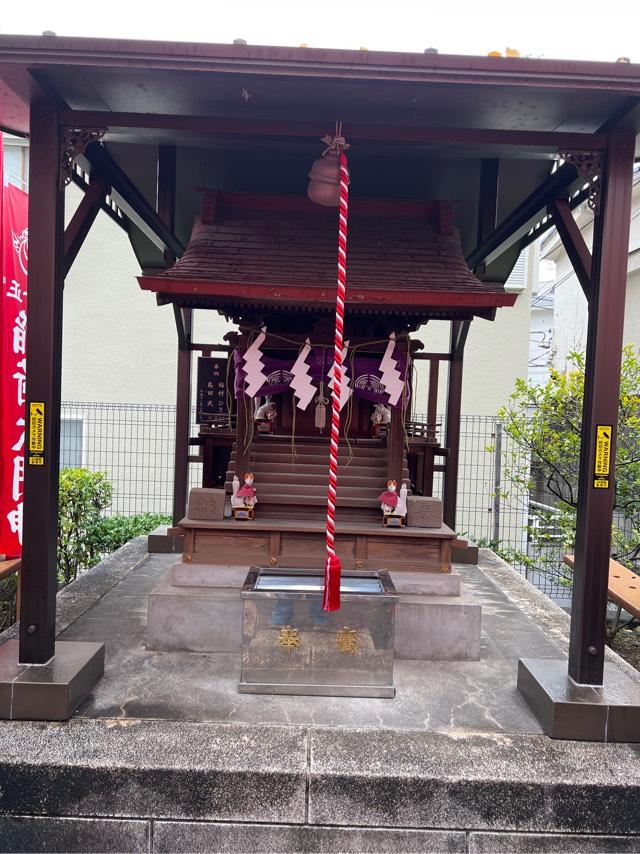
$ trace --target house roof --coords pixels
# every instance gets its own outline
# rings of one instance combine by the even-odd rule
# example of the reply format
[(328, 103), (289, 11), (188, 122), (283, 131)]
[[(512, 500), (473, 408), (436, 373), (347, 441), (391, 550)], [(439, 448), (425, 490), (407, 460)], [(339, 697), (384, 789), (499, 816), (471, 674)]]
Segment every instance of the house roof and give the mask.
[[(205, 198), (202, 216), (197, 218), (185, 253), (170, 269), (138, 278), (142, 288), (173, 296), (230, 298), (251, 304), (275, 299), (295, 306), (308, 304), (333, 306), (335, 299), (337, 244), (337, 209), (319, 207), (304, 197), (211, 192)], [(400, 202), (355, 199), (349, 212), (347, 309), (379, 306), (487, 308), (513, 304), (514, 296), (506, 293), (502, 284), (478, 279), (471, 273), (463, 257), (458, 233), (453, 224), (453, 206), (445, 202)]]

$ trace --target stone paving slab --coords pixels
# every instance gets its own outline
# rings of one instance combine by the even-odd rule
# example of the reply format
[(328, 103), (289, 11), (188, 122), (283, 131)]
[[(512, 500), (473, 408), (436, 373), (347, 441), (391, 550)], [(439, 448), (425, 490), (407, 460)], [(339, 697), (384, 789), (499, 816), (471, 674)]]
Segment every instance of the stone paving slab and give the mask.
[(640, 852), (640, 836), (633, 837), (575, 834), (556, 834), (486, 833), (469, 833), (468, 854), (559, 854), (623, 854), (630, 852)]
[(210, 852), (244, 852), (248, 854), (292, 854), (300, 852), (338, 852), (346, 854), (368, 852), (375, 854), (432, 854), (468, 851), (465, 832), (423, 830), (344, 827), (340, 828), (300, 826), (296, 827), (265, 825), (241, 825), (194, 823), (154, 822), (153, 851), (169, 854), (206, 854)]
[(544, 736), (464, 733), (433, 733), (343, 730), (338, 734), (318, 728), (311, 733), (309, 821), (316, 824), (550, 831), (573, 833), (640, 834), (640, 751), (633, 745), (554, 741)]
[(18, 814), (26, 812), (39, 815), (145, 818), (157, 817), (207, 820), (303, 823), (306, 815), (307, 731), (292, 727), (237, 726), (220, 724), (147, 721), (90, 720), (77, 718), (65, 724), (31, 724), (27, 722), (8, 722), (0, 725), (0, 813)]
[(146, 821), (116, 820), (88, 818), (65, 818), (22, 816), (0, 816), (0, 852), (67, 852), (71, 854), (90, 852), (94, 854), (117, 854), (122, 851), (131, 854), (141, 854), (150, 850), (150, 823)]

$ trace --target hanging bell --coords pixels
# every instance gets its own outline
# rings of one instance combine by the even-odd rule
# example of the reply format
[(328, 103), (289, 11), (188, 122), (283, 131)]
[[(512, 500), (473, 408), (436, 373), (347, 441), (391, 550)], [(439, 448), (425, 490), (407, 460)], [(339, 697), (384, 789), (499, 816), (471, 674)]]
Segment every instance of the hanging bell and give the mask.
[(326, 425), (326, 408), (328, 403), (328, 399), (322, 396), (322, 394), (316, 398), (315, 421), (315, 427), (322, 431)]
[(309, 176), (310, 180), (308, 187), (308, 196), (313, 202), (325, 206), (338, 207), (340, 199), (340, 168), (337, 150), (331, 149), (313, 163)]

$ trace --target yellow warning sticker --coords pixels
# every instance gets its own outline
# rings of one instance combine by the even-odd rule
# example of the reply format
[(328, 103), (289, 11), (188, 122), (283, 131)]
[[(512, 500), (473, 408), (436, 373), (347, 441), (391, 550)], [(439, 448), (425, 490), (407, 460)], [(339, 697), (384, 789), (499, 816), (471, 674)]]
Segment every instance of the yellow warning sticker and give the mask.
[(594, 488), (599, 489), (605, 489), (609, 488), (609, 479), (600, 479), (596, 478), (594, 481)]
[(612, 425), (597, 425), (594, 473), (596, 477), (606, 477), (610, 474), (611, 458), (611, 449)]
[(44, 456), (34, 455), (33, 456), (29, 456), (29, 457), (28, 461), (30, 465), (40, 465), (40, 466), (44, 465)]
[[(29, 451), (33, 453), (44, 453), (45, 422), (45, 406), (44, 402), (31, 402), (29, 405)], [(31, 463), (34, 464), (43, 464), (41, 463)]]

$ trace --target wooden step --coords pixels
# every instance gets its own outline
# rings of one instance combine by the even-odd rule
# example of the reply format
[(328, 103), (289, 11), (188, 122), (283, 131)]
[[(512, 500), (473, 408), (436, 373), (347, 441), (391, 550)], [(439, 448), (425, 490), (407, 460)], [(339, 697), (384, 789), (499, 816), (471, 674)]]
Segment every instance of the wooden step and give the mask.
[[(271, 449), (258, 451), (249, 450), (249, 458), (252, 462), (261, 463), (270, 463), (276, 461), (287, 463), (293, 463), (297, 461), (309, 465), (322, 462), (329, 459), (329, 449), (325, 448), (321, 454), (307, 454), (303, 448), (296, 448), (295, 455), (292, 450), (281, 445), (275, 446)], [(338, 461), (342, 466), (349, 462), (353, 465), (378, 465), (382, 467), (386, 466), (388, 454), (350, 454), (341, 450), (338, 454)], [(234, 463), (237, 456), (233, 450), (229, 459)]]
[[(278, 523), (292, 520), (323, 524), (326, 518), (326, 507), (319, 505), (300, 504), (292, 505), (261, 503), (256, 511), (257, 517), (264, 521), (268, 520)], [(381, 514), (379, 507), (364, 507), (342, 506), (338, 505), (336, 513), (337, 523), (353, 523), (380, 524)]]
[[(319, 496), (326, 504), (327, 486), (326, 480), (324, 483), (312, 484), (295, 482), (281, 483), (271, 483), (258, 489), (258, 502), (263, 497), (271, 499), (281, 495), (292, 496), (297, 496), (300, 501), (305, 500), (309, 497)], [(338, 497), (344, 499), (377, 499), (382, 490), (380, 485), (374, 484), (367, 487), (350, 486), (343, 484), (339, 480), (338, 489)]]
[[(256, 481), (262, 480), (264, 475), (270, 475), (277, 471), (281, 476), (290, 475), (307, 475), (324, 477), (326, 481), (329, 468), (329, 456), (327, 459), (316, 463), (301, 462), (295, 463), (279, 463), (276, 467), (272, 461), (266, 462), (251, 462), (251, 471), (256, 475)], [(387, 466), (378, 466), (362, 465), (354, 461), (350, 466), (344, 465), (340, 467), (340, 475), (355, 477), (378, 476), (378, 472), (383, 472), (386, 481)]]
[[(283, 472), (278, 469), (260, 473), (254, 470), (256, 487), (286, 484), (316, 485), (326, 487), (328, 478), (328, 467), (311, 473), (299, 471)], [(339, 483), (348, 486), (367, 488), (378, 488), (381, 492), (386, 486), (386, 477), (380, 478), (379, 473), (363, 472), (354, 475), (350, 469), (340, 469), (338, 475)], [(226, 483), (230, 487), (233, 478)]]
[[(278, 504), (284, 506), (294, 506), (303, 503), (306, 505), (316, 505), (320, 507), (326, 507), (327, 501), (326, 491), (322, 494), (316, 494), (300, 496), (299, 494), (282, 492), (276, 495), (258, 494), (258, 505), (267, 504)], [(356, 497), (342, 497), (338, 491), (337, 506), (370, 507), (380, 509), (380, 504), (377, 498), (369, 497), (364, 498)], [(303, 496), (304, 502), (300, 501)]]

